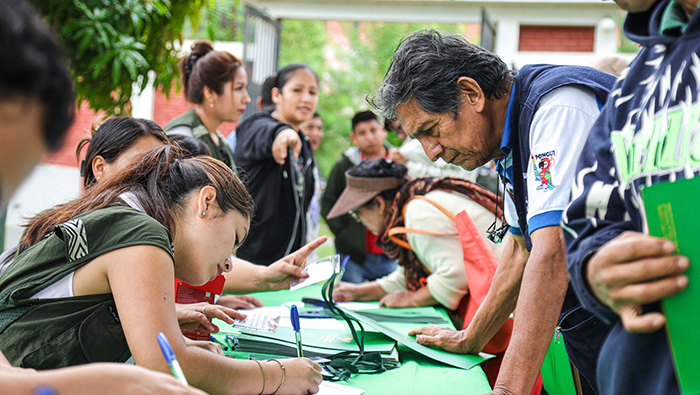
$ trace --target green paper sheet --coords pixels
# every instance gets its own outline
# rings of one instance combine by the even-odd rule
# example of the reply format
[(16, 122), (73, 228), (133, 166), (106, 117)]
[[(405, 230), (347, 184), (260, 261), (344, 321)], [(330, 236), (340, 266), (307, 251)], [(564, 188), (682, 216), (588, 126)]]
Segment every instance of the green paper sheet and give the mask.
[(691, 263), (690, 267), (685, 273), (689, 279), (689, 285), (685, 290), (678, 294), (663, 300), (663, 306), (667, 321), (667, 331), (679, 383), (683, 394), (700, 394), (700, 337), (698, 333), (700, 326), (700, 316), (697, 311), (700, 306), (700, 245), (697, 239), (697, 223), (700, 216), (700, 205), (697, 200), (700, 193), (700, 176), (692, 179), (686, 179), (652, 185), (643, 189), (642, 194), (650, 235), (665, 238), (674, 242), (677, 247), (677, 253), (688, 257)]
[(413, 350), (434, 360), (456, 367), (468, 370), (482, 362), (493, 357), (493, 355), (486, 354), (474, 355), (455, 354), (421, 345), (413, 338), (407, 335), (382, 324), (355, 311), (350, 310), (337, 306), (341, 310), (347, 315), (356, 319), (366, 325), (377, 330), (400, 343)]
[(448, 323), (440, 312), (433, 307), (396, 308), (379, 307), (370, 309), (356, 310), (358, 313), (377, 321), (400, 322), (412, 323), (444, 325)]

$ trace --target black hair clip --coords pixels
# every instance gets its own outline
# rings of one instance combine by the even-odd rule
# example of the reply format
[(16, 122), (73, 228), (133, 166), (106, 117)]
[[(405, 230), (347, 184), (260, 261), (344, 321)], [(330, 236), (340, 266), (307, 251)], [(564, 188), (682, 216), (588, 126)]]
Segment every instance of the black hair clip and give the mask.
[(85, 176), (85, 167), (86, 163), (85, 160), (82, 160), (80, 166), (80, 176), (83, 177)]
[(195, 54), (190, 55), (190, 56), (185, 64), (185, 72), (189, 75), (192, 71), (195, 63), (199, 57), (199, 55)]

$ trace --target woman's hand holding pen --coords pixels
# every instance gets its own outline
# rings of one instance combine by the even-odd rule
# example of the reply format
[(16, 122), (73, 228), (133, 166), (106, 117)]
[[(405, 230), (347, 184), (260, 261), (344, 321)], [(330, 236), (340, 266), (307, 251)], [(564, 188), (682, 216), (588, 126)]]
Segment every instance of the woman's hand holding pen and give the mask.
[(183, 329), (192, 330), (205, 330), (211, 333), (217, 333), (220, 329), (210, 321), (212, 318), (216, 317), (230, 324), (236, 319), (245, 319), (246, 315), (224, 306), (202, 302), (203, 303), (195, 303), (187, 304), (175, 303), (179, 327)]
[[(293, 358), (279, 361), (284, 365), (286, 378), (282, 386), (276, 394), (297, 394), (316, 393), (320, 390), (318, 387), (322, 381), (321, 368), (318, 364), (306, 358)], [(278, 366), (273, 362), (272, 366)], [(274, 384), (279, 382), (271, 382)]]

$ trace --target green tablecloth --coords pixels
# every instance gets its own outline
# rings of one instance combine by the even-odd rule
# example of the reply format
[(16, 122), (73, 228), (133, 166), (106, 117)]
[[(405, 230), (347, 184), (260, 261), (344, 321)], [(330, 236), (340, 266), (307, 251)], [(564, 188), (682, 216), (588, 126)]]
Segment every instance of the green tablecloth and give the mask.
[[(373, 375), (356, 375), (346, 382), (342, 383), (365, 390), (367, 395), (405, 394), (432, 394), (449, 395), (453, 394), (468, 395), (486, 394), (491, 391), (490, 387), (485, 375), (480, 367), (475, 367), (469, 370), (453, 368), (430, 359), (400, 345), (399, 352), (401, 367), (384, 373)], [(268, 306), (276, 306), (287, 302), (300, 301), (302, 297), (321, 298), (320, 285), (316, 285), (292, 292), (286, 291), (251, 294)], [(411, 324), (391, 324), (393, 328), (406, 330), (421, 325)]]

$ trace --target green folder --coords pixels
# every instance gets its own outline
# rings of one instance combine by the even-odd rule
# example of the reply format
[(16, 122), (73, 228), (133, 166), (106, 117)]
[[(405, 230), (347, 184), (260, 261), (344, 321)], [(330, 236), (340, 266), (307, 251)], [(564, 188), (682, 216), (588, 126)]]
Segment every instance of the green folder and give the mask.
[(394, 308), (380, 307), (370, 309), (354, 310), (358, 313), (379, 322), (403, 322), (408, 323), (433, 324), (444, 325), (448, 324), (443, 315), (433, 307)]
[(676, 243), (677, 253), (688, 257), (691, 263), (690, 267), (685, 273), (689, 279), (689, 285), (685, 290), (678, 294), (663, 300), (663, 307), (667, 321), (667, 331), (679, 385), (683, 394), (700, 394), (700, 316), (697, 311), (700, 307), (700, 247), (697, 237), (697, 224), (700, 217), (700, 205), (697, 200), (700, 195), (700, 177), (656, 184), (642, 189), (642, 196), (650, 235), (665, 238)]
[(442, 363), (467, 370), (486, 360), (494, 357), (493, 355), (482, 353), (478, 355), (453, 354), (443, 350), (428, 347), (420, 344), (413, 338), (402, 332), (393, 329), (359, 313), (361, 311), (354, 311), (337, 306), (341, 310), (347, 315), (354, 318), (411, 349), (425, 356)]
[[(220, 327), (220, 333), (225, 338), (225, 333), (233, 333), (237, 335), (239, 342), (237, 351), (290, 356), (296, 356), (296, 343), (294, 331), (291, 327), (280, 326), (276, 333), (249, 331), (236, 328), (220, 320), (216, 320), (215, 324)], [(302, 342), (305, 356), (312, 357), (327, 357), (345, 351), (358, 351), (358, 346), (354, 343), (350, 329), (337, 330), (308, 328), (302, 328)], [(395, 341), (381, 333), (372, 331), (365, 331), (365, 352), (380, 352), (383, 358), (398, 361), (398, 352)]]
[(552, 341), (545, 356), (541, 369), (542, 380), (544, 388), (549, 395), (577, 395), (570, 362), (562, 336), (557, 327), (553, 336)]

